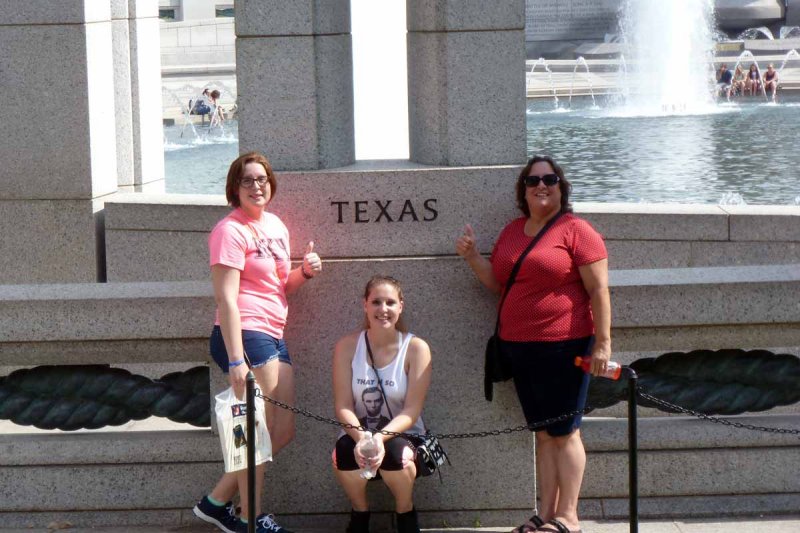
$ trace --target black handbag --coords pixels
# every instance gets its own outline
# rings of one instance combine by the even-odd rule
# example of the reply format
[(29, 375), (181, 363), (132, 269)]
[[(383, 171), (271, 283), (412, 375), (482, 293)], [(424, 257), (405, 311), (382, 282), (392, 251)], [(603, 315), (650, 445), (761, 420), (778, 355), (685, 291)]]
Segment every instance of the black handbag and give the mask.
[[(438, 438), (427, 431), (425, 435), (409, 436), (408, 439), (415, 449), (415, 458), (414, 460), (418, 477), (424, 477), (432, 475), (446, 461), (451, 464), (449, 458), (438, 440)], [(385, 405), (389, 413), (390, 418), (394, 418), (387, 398), (383, 386), (382, 381), (374, 364), (374, 360), (367, 333), (365, 333), (365, 343), (370, 360), (370, 364), (376, 376)], [(441, 482), (441, 471), (439, 471), (440, 480)]]
[(484, 394), (487, 401), (493, 401), (493, 383), (505, 381), (513, 377), (513, 373), (510, 362), (502, 355), (500, 347), (499, 327), (501, 310), (504, 302), (512, 286), (524, 260), (539, 240), (561, 215), (560, 211), (547, 222), (532, 240), (514, 264), (504, 289), (498, 309), (494, 334), (488, 339), (485, 351), (484, 374)]

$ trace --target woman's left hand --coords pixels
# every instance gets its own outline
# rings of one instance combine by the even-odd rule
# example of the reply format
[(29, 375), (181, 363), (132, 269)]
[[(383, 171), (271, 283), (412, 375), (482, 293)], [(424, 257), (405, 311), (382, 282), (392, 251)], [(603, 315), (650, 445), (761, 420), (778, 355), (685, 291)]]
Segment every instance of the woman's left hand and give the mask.
[(315, 242), (311, 241), (307, 245), (304, 254), (302, 268), (304, 273), (309, 276), (313, 277), (320, 273), (322, 269), (322, 262), (320, 257), (313, 250)]
[(592, 375), (597, 376), (603, 375), (607, 369), (607, 365), (611, 358), (611, 353), (610, 342), (596, 342), (592, 350), (591, 359), (591, 366), (590, 371)]

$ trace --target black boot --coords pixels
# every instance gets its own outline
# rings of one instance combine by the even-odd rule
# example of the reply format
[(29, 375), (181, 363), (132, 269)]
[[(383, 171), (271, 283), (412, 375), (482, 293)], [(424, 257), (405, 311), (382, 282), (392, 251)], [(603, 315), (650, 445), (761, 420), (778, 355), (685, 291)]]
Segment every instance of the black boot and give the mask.
[(413, 508), (412, 510), (404, 513), (395, 513), (397, 528), (397, 533), (420, 533), (417, 511)]
[(351, 510), (350, 521), (345, 533), (369, 533), (369, 529), (370, 511), (359, 511)]

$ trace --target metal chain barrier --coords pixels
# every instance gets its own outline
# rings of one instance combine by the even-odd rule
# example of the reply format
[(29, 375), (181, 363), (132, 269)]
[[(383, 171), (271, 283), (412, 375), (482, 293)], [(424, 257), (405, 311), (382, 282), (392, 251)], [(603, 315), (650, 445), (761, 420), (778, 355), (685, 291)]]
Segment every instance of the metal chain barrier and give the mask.
[[(643, 391), (641, 387), (637, 387), (636, 391), (638, 396), (665, 408), (669, 411), (682, 413), (715, 423), (742, 429), (761, 431), (778, 434), (789, 434), (800, 435), (800, 430), (796, 429), (780, 428), (757, 426), (729, 420), (706, 414), (679, 406), (653, 396)], [(438, 439), (466, 439), (505, 435), (523, 431), (532, 431), (585, 413), (595, 408), (588, 406), (581, 410), (577, 410), (531, 424), (492, 430), (458, 433), (430, 433)], [(255, 394), (265, 401), (278, 407), (317, 421), (345, 429), (355, 429), (363, 431), (369, 428), (341, 422), (335, 419), (316, 414), (307, 410), (284, 403), (264, 395), (257, 389)], [(370, 430), (386, 435), (419, 438), (425, 436), (415, 433), (409, 433), (380, 430)]]
[(771, 433), (800, 435), (800, 429), (793, 429), (769, 427), (759, 426), (737, 422), (717, 417), (679, 406), (657, 398), (643, 391), (641, 387), (637, 387), (637, 395), (671, 411), (675, 411), (693, 416), (703, 420), (737, 428)]
[[(590, 408), (567, 413), (532, 424), (487, 431), (443, 434), (433, 433), (428, 434), (439, 439), (458, 439), (479, 438), (513, 433), (527, 430), (532, 431), (582, 414)], [(258, 388), (254, 394), (267, 402), (289, 411), (327, 424), (345, 429), (355, 429), (364, 431), (370, 429), (364, 427), (338, 421), (334, 419), (316, 414), (304, 409), (289, 405), (264, 395)], [(399, 436), (417, 438), (421, 438), (425, 436), (417, 433), (396, 432), (383, 430), (369, 430), (373, 432), (391, 436)]]

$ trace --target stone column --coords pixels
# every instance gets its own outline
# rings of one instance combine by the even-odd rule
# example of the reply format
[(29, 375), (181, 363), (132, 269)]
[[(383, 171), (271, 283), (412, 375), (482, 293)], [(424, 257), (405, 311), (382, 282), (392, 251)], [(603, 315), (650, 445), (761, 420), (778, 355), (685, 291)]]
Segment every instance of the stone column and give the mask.
[(158, 0), (127, 0), (128, 5), (131, 81), (133, 151), (134, 175), (134, 190), (138, 192), (164, 192), (164, 180), (165, 176), (163, 150), (162, 101), (161, 82), (160, 30), (158, 15)]
[(498, 0), (490, 2), (477, 2), (469, 0), (407, 0), (409, 129), (410, 159), (423, 164), (457, 166), (511, 164), (523, 163), (526, 157), (525, 88), (525, 0)]
[(109, 0), (61, 0), (56, 10), (49, 2), (0, 2), (0, 92), (3, 96), (3, 141), (0, 146), (0, 231), (3, 252), (0, 256), (0, 283), (93, 282), (104, 275), (102, 236), (96, 228), (96, 214), (101, 207), (97, 199), (117, 190), (111, 13)]
[(352, 44), (350, 32), (350, 9), (348, 0), (309, 0), (288, 2), (284, 0), (236, 0), (236, 46), (240, 151), (258, 150), (264, 152), (276, 169), (306, 170), (339, 167), (353, 163), (355, 159), (352, 78)]
[(128, 7), (128, 0), (111, 0), (114, 82), (114, 94), (116, 133), (117, 183), (120, 190), (126, 192), (134, 192), (134, 179), (132, 115), (130, 42)]

